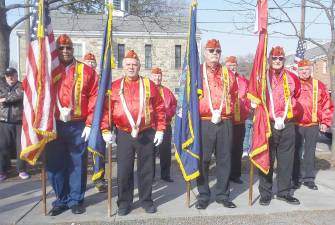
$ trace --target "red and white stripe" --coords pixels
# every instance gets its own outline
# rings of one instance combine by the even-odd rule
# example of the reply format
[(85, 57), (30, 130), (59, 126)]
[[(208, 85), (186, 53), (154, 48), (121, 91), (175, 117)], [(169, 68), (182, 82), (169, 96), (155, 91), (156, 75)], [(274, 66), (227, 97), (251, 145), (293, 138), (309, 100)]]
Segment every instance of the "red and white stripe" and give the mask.
[(55, 110), (56, 102), (56, 92), (54, 80), (59, 72), (59, 62), (54, 35), (50, 23), (47, 28), (48, 30), (48, 35), (40, 39), (40, 44), (38, 39), (32, 40), (29, 45), (28, 54), (26, 64), (26, 76), (23, 82), (24, 96), (23, 102), (24, 108), (22, 123), (21, 146), (22, 144), (21, 158), (34, 165), (45, 146), (46, 143), (56, 138)]

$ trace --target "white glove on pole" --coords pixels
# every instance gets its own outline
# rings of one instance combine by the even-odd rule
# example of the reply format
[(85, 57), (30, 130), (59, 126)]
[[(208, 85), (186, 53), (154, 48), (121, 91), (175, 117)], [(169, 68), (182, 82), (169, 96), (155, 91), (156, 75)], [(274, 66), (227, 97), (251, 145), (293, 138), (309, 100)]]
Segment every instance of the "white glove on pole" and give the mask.
[(160, 145), (163, 141), (164, 132), (162, 131), (156, 131), (154, 138), (154, 141), (153, 141), (156, 147)]
[(86, 143), (88, 141), (91, 129), (91, 128), (86, 126), (84, 129), (82, 134), (81, 137), (85, 139), (84, 140)]
[(103, 140), (104, 140), (106, 144), (110, 144), (115, 143), (115, 139), (116, 139), (115, 135), (114, 135), (109, 131), (107, 132), (102, 133)]

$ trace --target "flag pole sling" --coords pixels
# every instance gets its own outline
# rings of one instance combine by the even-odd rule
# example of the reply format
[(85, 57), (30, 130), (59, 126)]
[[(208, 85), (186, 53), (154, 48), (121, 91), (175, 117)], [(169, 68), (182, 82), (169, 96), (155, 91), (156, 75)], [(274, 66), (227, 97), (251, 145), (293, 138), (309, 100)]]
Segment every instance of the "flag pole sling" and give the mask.
[(254, 166), (251, 160), (249, 161), (250, 163), (250, 167), (249, 182), (249, 206), (252, 206), (253, 193), (253, 189), (254, 175)]
[(187, 197), (186, 202), (188, 208), (190, 208), (190, 181), (186, 181), (186, 193)]
[[(108, 149), (108, 155), (107, 153), (108, 161), (108, 173), (107, 171), (108, 179), (108, 217), (111, 217), (112, 213), (112, 144), (108, 144), (107, 151)], [(110, 122), (111, 114), (111, 107), (110, 94), (108, 94), (108, 107), (109, 123), (110, 129), (111, 127), (111, 120)]]

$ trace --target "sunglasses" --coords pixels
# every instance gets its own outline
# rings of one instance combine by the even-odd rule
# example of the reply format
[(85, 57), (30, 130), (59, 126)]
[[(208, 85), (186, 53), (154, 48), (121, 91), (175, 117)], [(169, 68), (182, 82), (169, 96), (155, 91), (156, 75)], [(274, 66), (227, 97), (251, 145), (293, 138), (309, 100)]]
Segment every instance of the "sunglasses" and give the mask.
[(272, 57), (272, 61), (277, 61), (275, 60), (283, 61), (284, 59), (284, 57)]
[(219, 54), (221, 53), (221, 49), (208, 49), (209, 54), (210, 53), (214, 53), (214, 51)]
[(74, 48), (70, 46), (61, 46), (57, 48), (59, 49), (57, 50), (61, 50), (61, 51), (65, 49), (67, 50), (71, 50)]

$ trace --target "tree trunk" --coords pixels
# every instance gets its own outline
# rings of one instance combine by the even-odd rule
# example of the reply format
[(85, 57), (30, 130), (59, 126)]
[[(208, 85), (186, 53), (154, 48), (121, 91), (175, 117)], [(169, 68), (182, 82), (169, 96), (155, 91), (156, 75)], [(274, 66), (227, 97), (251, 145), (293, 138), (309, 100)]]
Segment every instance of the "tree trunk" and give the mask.
[(9, 65), (10, 52), (9, 49), (9, 41), (10, 33), (11, 31), (9, 26), (8, 26), (6, 14), (4, 4), (4, 0), (0, 0), (0, 76), (2, 76), (4, 72), (4, 71)]

